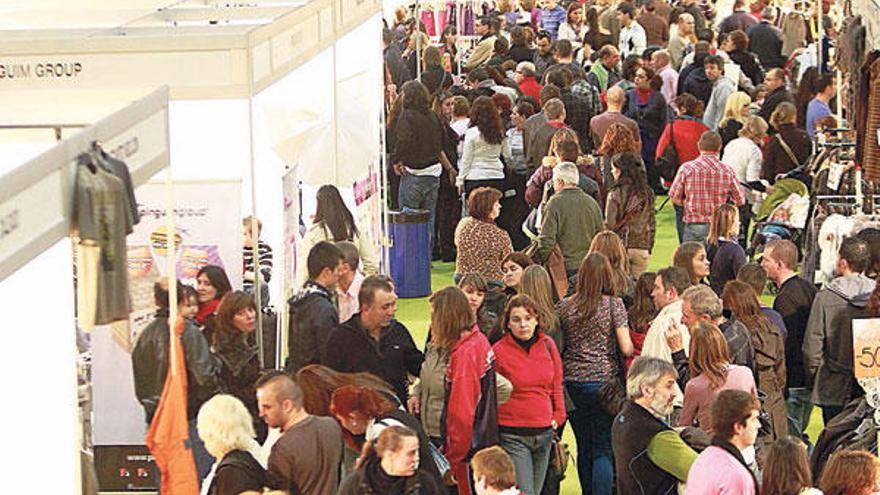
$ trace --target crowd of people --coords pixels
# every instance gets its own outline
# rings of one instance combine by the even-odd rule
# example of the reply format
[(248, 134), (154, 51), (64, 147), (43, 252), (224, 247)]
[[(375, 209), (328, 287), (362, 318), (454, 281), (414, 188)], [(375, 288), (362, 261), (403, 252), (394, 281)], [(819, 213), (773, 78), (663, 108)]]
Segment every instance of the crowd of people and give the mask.
[[(877, 460), (868, 452), (842, 450), (831, 455), (820, 472), (811, 470), (807, 429), (814, 406), (827, 424), (863, 392), (853, 376), (852, 319), (880, 316), (880, 289), (867, 271), (880, 263), (880, 248), (859, 237), (845, 238), (838, 249), (837, 277), (820, 288), (798, 274), (800, 247), (785, 238), (766, 242), (760, 262), (751, 262), (747, 249), (752, 218), (779, 179), (801, 176), (817, 132), (836, 123), (831, 111), (836, 81), (817, 67), (791, 71), (775, 6), (734, 0), (731, 12), (714, 12), (711, 4), (690, 0), (563, 2), (499, 1), (498, 10), (476, 19), (477, 44), (462, 50), (450, 25), (433, 45), (423, 26), (402, 8), (383, 33), (390, 201), (393, 209), (427, 211), (433, 259), (455, 263), (454, 285), (432, 292), (428, 340), (420, 346), (396, 315), (395, 281), (379, 273), (376, 251), (332, 184), (319, 189), (317, 212), (304, 237), (298, 269), (306, 283), (289, 301), (288, 357), (283, 370), (261, 370), (255, 339), (254, 277), (271, 277), (271, 251), (259, 239), (256, 219), (246, 219), (245, 290), (233, 290), (221, 267), (203, 267), (196, 289), (178, 286), (178, 311), (186, 320), (181, 337), (186, 354), (191, 444), (205, 493), (224, 495), (268, 488), (302, 494), (558, 494), (567, 461), (561, 434), (569, 424), (575, 436), (574, 460), (582, 494), (624, 494), (871, 494), (880, 486)], [(156, 285), (157, 318), (140, 337), (132, 355), (137, 393), (149, 422), (157, 407), (168, 365), (168, 287)], [(655, 241), (657, 196), (672, 201), (678, 245), (671, 259), (658, 259)], [(767, 285), (776, 296), (768, 307)]]

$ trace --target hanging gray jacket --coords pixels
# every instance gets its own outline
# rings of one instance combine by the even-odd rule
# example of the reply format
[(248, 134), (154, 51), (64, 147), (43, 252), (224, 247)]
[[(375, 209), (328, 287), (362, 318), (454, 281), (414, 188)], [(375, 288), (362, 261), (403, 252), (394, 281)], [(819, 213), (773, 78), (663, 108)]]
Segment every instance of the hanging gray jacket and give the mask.
[(860, 318), (866, 318), (870, 316), (866, 308), (869, 298), (877, 283), (872, 279), (860, 274), (833, 279), (825, 288), (818, 292), (813, 303), (805, 334), (803, 346), (804, 360), (808, 380), (812, 380), (813, 389), (812, 400), (814, 404), (822, 406), (842, 406), (852, 399), (854, 386), (852, 320)]

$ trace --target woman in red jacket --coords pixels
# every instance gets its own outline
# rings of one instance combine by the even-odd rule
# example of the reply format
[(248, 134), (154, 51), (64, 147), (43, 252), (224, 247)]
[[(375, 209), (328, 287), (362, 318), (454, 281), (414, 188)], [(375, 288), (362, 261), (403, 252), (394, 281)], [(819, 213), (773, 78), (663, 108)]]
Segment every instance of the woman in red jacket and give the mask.
[(562, 388), (562, 364), (560, 355), (552, 339), (539, 330), (539, 313), (535, 303), (528, 295), (520, 294), (511, 299), (505, 312), (503, 324), (507, 332), (493, 347), (499, 372), (513, 383), (513, 392), (509, 400), (498, 408), (498, 421), (501, 446), (509, 453), (516, 468), (517, 486), (524, 495), (537, 495), (541, 492), (548, 466), (554, 428), (564, 423), (566, 416)]
[(444, 441), (444, 453), (448, 461), (460, 495), (471, 495), (469, 461), (478, 450), (498, 443), (495, 356), (488, 340), (475, 323), (475, 317), (463, 292), (454, 286), (440, 290), (453, 292), (442, 307), (432, 307), (432, 312), (443, 311), (450, 322), (462, 322), (457, 325), (447, 325), (443, 328), (432, 328), (432, 342), (451, 342), (451, 351), (446, 373), (446, 391), (441, 423), (441, 436)]
[[(698, 147), (699, 138), (705, 132), (709, 130), (702, 122), (704, 106), (702, 102), (689, 93), (680, 94), (673, 103), (678, 115), (671, 123), (667, 124), (657, 143), (655, 156), (658, 160), (672, 140), (677, 154), (679, 167), (684, 163), (698, 158), (700, 154)], [(677, 235), (679, 242), (682, 242), (684, 206), (674, 205)], [(667, 188), (671, 186), (671, 180), (667, 181), (668, 177), (664, 179), (664, 184)]]

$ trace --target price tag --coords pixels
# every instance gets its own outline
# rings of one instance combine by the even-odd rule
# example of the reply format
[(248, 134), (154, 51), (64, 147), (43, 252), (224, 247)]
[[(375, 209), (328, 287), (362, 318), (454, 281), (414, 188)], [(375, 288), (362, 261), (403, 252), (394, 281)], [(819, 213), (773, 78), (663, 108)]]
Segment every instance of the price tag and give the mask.
[(873, 318), (869, 319), (853, 319), (854, 366), (855, 378), (880, 377), (880, 318)]

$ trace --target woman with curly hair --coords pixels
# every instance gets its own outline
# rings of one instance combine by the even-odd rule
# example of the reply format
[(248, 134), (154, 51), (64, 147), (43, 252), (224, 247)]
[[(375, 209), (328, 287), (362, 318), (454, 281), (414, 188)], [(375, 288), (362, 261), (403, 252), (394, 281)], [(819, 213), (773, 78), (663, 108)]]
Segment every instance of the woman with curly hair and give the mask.
[(491, 98), (482, 96), (475, 99), (471, 106), (470, 121), (471, 126), (465, 133), (462, 157), (460, 161), (457, 185), (460, 191), (469, 196), (470, 192), (478, 187), (491, 187), (503, 192), (504, 188), (504, 166), (500, 158), (510, 159), (511, 155), (509, 146), (498, 110)]
[[(638, 156), (640, 152), (640, 143), (636, 141), (636, 137), (633, 134), (625, 125), (618, 123), (614, 123), (609, 126), (600, 145), (595, 153), (600, 156), (600, 169), (602, 176), (602, 183), (609, 187), (614, 184), (614, 179), (612, 173), (612, 163), (613, 157), (622, 153), (633, 153)], [(605, 202), (603, 197), (602, 206)]]

